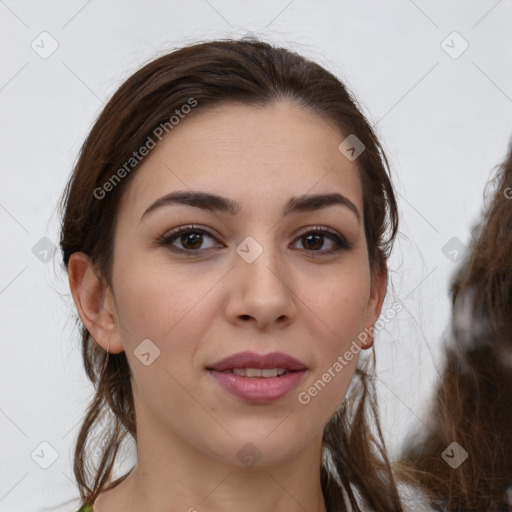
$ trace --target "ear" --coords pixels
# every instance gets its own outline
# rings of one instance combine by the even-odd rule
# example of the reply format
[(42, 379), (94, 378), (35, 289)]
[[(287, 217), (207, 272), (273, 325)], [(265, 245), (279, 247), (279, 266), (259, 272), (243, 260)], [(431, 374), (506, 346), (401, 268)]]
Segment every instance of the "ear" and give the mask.
[[(380, 315), (386, 293), (387, 281), (387, 269), (385, 265), (384, 267), (380, 272), (376, 272), (373, 277), (366, 316), (365, 325), (366, 332), (373, 327)], [(373, 336), (369, 335), (367, 339), (362, 343), (361, 348), (366, 349), (372, 348), (373, 340)]]
[(124, 350), (119, 330), (120, 326), (117, 320), (114, 298), (109, 287), (100, 277), (88, 255), (82, 252), (76, 252), (70, 256), (68, 264), (68, 275), (70, 288), (76, 308), (83, 323), (97, 343), (105, 350), (111, 353), (118, 353)]

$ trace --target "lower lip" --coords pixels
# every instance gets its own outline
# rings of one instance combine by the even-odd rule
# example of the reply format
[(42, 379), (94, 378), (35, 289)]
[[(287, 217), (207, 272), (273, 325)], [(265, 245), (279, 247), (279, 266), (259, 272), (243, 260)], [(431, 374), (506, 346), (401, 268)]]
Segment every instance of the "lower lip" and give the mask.
[(297, 387), (305, 372), (305, 370), (286, 373), (279, 377), (274, 377), (266, 378), (262, 377), (256, 378), (242, 376), (232, 373), (219, 372), (214, 370), (207, 370), (224, 389), (233, 395), (245, 401), (264, 404), (269, 403), (284, 397)]

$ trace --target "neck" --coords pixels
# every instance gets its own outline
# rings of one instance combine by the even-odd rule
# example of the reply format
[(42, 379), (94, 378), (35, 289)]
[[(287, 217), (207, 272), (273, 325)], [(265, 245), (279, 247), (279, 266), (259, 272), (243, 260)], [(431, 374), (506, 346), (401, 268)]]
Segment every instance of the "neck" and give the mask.
[[(95, 503), (94, 512), (160, 512), (165, 509), (169, 511), (204, 512), (222, 511), (227, 512), (274, 512), (278, 510), (301, 512), (305, 510), (326, 511), (320, 478), (321, 452), (321, 435), (314, 439), (300, 450), (285, 459), (269, 462), (263, 457), (253, 466), (232, 463), (218, 459), (187, 443), (175, 434), (167, 430), (165, 435), (158, 435), (159, 431), (142, 422), (138, 425), (137, 464), (128, 476), (117, 486), (99, 495)], [(252, 449), (246, 448), (248, 454)]]

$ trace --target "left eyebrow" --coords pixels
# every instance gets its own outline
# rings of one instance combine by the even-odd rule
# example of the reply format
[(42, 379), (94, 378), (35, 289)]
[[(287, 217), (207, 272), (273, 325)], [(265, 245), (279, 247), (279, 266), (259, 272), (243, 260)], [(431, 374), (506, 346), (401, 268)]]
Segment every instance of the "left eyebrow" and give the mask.
[[(151, 212), (162, 207), (177, 204), (181, 204), (195, 207), (210, 211), (220, 211), (235, 215), (241, 210), (241, 204), (228, 198), (214, 194), (198, 191), (177, 191), (168, 194), (158, 199), (149, 206), (142, 215), (139, 222)], [(283, 217), (292, 213), (315, 210), (329, 207), (335, 205), (339, 205), (347, 207), (356, 217), (360, 223), (360, 215), (359, 211), (352, 201), (343, 195), (338, 193), (326, 193), (328, 194), (294, 196), (287, 201), (282, 211)]]

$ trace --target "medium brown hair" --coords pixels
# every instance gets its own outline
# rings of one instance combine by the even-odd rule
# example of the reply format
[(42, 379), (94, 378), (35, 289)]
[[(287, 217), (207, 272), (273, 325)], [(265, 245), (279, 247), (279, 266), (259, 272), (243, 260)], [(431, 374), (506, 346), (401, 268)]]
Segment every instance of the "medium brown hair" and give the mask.
[[(389, 175), (389, 166), (379, 141), (354, 99), (339, 79), (319, 65), (289, 50), (252, 38), (219, 40), (189, 45), (166, 54), (148, 63), (124, 82), (104, 108), (83, 145), (61, 203), (63, 221), (60, 244), (66, 269), (71, 254), (81, 251), (89, 255), (107, 283), (111, 286), (112, 266), (112, 244), (120, 198), (135, 169), (99, 201), (94, 194), (130, 157), (133, 151), (142, 146), (154, 129), (167, 121), (174, 112), (193, 98), (198, 104), (189, 115), (193, 116), (204, 108), (224, 102), (233, 102), (262, 107), (283, 99), (316, 113), (339, 129), (341, 140), (353, 133), (366, 147), (356, 161), (363, 189), (364, 221), (371, 275), (387, 270), (387, 259), (398, 228), (397, 204)], [(380, 429), (372, 376), (362, 364), (357, 370), (342, 406), (325, 428), (323, 446), (325, 457), (330, 457), (331, 465), (324, 459), (321, 470), (321, 483), (328, 511), (345, 511), (343, 491), (357, 512), (356, 493), (377, 512), (401, 512), (402, 508)], [(74, 471), (83, 504), (92, 503), (110, 478), (114, 461), (124, 437), (137, 435), (129, 366), (124, 352), (113, 354), (104, 351), (82, 324), (82, 354), (86, 373), (96, 390), (80, 429), (74, 453)], [(93, 428), (107, 412), (111, 417), (101, 434), (100, 464), (89, 475), (86, 469), (90, 455), (87, 446)], [(375, 434), (370, 429), (370, 414), (378, 428)]]
[[(445, 365), (434, 394), (427, 435), (419, 436), (404, 448), (401, 458), (413, 482), (419, 483), (438, 510), (473, 512), (512, 510), (511, 497), (506, 495), (507, 487), (512, 488), (512, 233), (512, 149), (487, 186), (494, 188), (482, 219), (474, 228), (466, 257), (451, 283), (452, 314), (451, 329), (445, 351)], [(440, 455), (454, 440), (468, 453), (468, 457), (456, 468), (452, 468)]]

